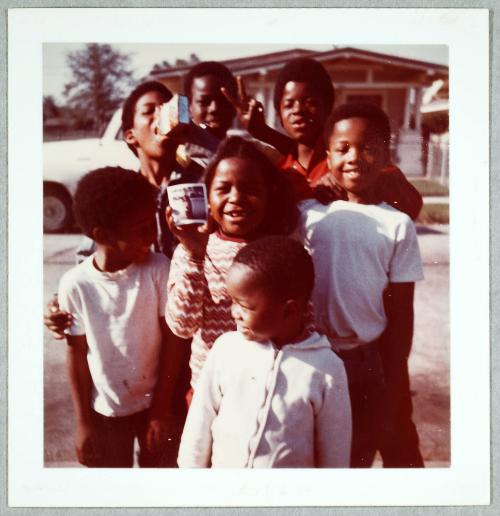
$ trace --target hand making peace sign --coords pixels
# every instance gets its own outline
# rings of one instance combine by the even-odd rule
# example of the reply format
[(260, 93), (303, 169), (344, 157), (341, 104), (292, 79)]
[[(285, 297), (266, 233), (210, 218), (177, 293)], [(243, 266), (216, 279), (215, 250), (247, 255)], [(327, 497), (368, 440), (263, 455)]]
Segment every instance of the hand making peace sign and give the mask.
[(256, 137), (258, 137), (266, 129), (266, 123), (264, 113), (264, 109), (261, 103), (254, 98), (247, 95), (245, 89), (242, 77), (237, 75), (236, 79), (237, 83), (237, 96), (235, 97), (226, 89), (228, 88), (221, 87), (221, 92), (231, 104), (236, 111), (241, 124), (249, 133)]

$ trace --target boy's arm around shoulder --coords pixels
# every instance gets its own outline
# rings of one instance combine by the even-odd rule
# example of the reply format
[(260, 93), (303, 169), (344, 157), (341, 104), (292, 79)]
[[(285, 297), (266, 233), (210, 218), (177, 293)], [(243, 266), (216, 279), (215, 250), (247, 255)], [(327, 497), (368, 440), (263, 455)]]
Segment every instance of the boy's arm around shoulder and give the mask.
[(212, 444), (212, 424), (217, 416), (222, 398), (219, 369), (220, 337), (209, 352), (195, 388), (184, 429), (179, 450), (178, 462), (179, 468), (207, 468), (211, 466)]
[(93, 459), (97, 458), (97, 448), (92, 421), (91, 410), (92, 391), (93, 385), (87, 359), (88, 347), (85, 335), (79, 335), (73, 336), (67, 335), (67, 368), (70, 386), (77, 423), (77, 428), (75, 438), (75, 445), (77, 457), (79, 462), (84, 465), (91, 466)]
[(395, 208), (407, 214), (413, 221), (417, 218), (423, 205), (423, 201), (422, 197), (418, 191), (407, 179), (401, 170), (392, 165), (382, 170), (377, 181), (377, 188), (380, 198)]
[(87, 334), (86, 324), (87, 320), (85, 307), (86, 303), (86, 298), (84, 292), (86, 286), (88, 286), (88, 280), (85, 270), (85, 264), (82, 263), (65, 272), (60, 279), (59, 284), (57, 298), (57, 310), (70, 315), (64, 329), (68, 330), (63, 334), (80, 336)]
[(316, 467), (323, 468), (348, 468), (350, 464), (350, 459), (352, 436), (352, 423), (351, 406), (346, 372), (342, 361), (332, 350), (332, 361), (331, 374), (325, 376), (325, 383), (322, 408), (315, 414), (315, 456)]
[[(54, 338), (58, 340), (65, 340), (66, 330), (70, 333), (72, 328), (74, 332), (82, 334), (85, 333), (81, 325), (79, 314), (81, 313), (81, 300), (78, 293), (77, 282), (78, 275), (75, 271), (76, 267), (64, 273), (59, 282), (59, 292), (53, 295), (47, 306), (47, 311), (44, 315), (44, 325), (51, 331)], [(86, 237), (83, 238), (94, 244), (94, 241)], [(79, 263), (84, 260), (87, 255), (83, 256)], [(76, 312), (77, 318), (73, 317)]]

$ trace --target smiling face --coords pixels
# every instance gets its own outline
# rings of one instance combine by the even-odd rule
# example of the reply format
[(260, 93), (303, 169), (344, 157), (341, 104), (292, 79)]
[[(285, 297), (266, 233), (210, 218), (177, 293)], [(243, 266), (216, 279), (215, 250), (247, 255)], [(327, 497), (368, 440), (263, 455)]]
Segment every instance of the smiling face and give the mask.
[(231, 314), (236, 323), (238, 331), (244, 335), (247, 339), (259, 342), (270, 340), (280, 342), (282, 333), (288, 328), (287, 309), (287, 303), (273, 298), (259, 280), (257, 274), (247, 266), (239, 263), (233, 265), (229, 270), (226, 281), (227, 289), (232, 301)]
[(235, 112), (229, 101), (225, 98), (220, 89), (223, 85), (215, 75), (205, 75), (194, 79), (192, 83), (189, 107), (190, 114), (193, 121), (196, 125), (204, 124), (209, 127), (214, 134), (220, 139), (224, 138), (227, 131), (231, 126)]
[(133, 121), (133, 127), (125, 131), (125, 141), (135, 147), (139, 155), (142, 154), (152, 159), (161, 159), (167, 152), (168, 142), (165, 137), (155, 134), (154, 127), (155, 109), (168, 101), (168, 98), (157, 91), (150, 91), (141, 96), (136, 102)]
[(280, 104), (280, 116), (283, 127), (289, 136), (296, 141), (313, 147), (321, 133), (326, 117), (324, 101), (309, 83), (291, 81), (285, 84)]
[(348, 191), (349, 200), (356, 202), (369, 202), (374, 195), (374, 187), (381, 169), (388, 164), (389, 151), (383, 139), (370, 125), (366, 118), (354, 117), (338, 121), (335, 125), (329, 140), (328, 161), (328, 166), (336, 181)]
[(212, 216), (222, 232), (226, 236), (251, 238), (258, 234), (266, 213), (268, 198), (267, 186), (262, 175), (252, 162), (234, 157), (221, 160), (216, 168), (209, 192), (209, 203)]

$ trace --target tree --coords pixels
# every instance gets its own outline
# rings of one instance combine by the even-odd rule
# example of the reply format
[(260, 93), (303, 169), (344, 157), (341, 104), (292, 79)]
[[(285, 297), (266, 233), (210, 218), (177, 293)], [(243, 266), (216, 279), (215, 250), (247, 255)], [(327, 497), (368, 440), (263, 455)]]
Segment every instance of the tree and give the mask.
[(73, 75), (71, 82), (65, 85), (64, 94), (67, 98), (68, 106), (76, 112), (85, 114), (92, 122), (94, 129), (101, 131), (114, 111), (120, 106), (125, 97), (125, 89), (133, 83), (133, 72), (129, 69), (130, 63), (129, 56), (113, 49), (110, 45), (90, 43), (82, 50), (67, 53), (67, 63)]
[(47, 119), (59, 117), (60, 115), (60, 110), (55, 101), (53, 96), (43, 96), (43, 121), (46, 121)]

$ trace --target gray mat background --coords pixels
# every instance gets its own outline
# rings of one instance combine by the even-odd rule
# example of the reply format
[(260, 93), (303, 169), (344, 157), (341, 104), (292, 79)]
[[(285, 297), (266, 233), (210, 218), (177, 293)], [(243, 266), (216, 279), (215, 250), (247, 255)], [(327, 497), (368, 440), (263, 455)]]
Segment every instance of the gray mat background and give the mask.
[[(167, 514), (183, 516), (200, 515), (216, 516), (239, 515), (268, 515), (321, 516), (333, 514), (344, 515), (393, 515), (408, 514), (414, 516), (422, 514), (455, 515), (483, 515), (498, 514), (500, 510), (499, 481), (498, 471), (500, 442), (499, 427), (499, 397), (500, 354), (497, 345), (500, 335), (500, 323), (497, 315), (500, 309), (500, 280), (498, 272), (500, 245), (500, 204), (497, 200), (500, 196), (500, 131), (499, 127), (500, 109), (500, 0), (438, 1), (384, 0), (360, 1), (352, 0), (308, 1), (258, 0), (244, 2), (236, 0), (176, 1), (63, 1), (2, 1), (0, 21), (0, 201), (0, 412), (0, 515), (26, 515), (61, 516), (76, 514), (93, 516), (122, 514), (135, 515), (152, 515)], [(490, 180), (490, 261), (491, 371), (492, 429), (491, 440), (492, 462), (492, 506), (453, 507), (327, 508), (166, 508), (159, 509), (145, 508), (88, 509), (50, 508), (7, 508), (7, 299), (7, 223), (8, 203), (7, 168), (7, 9), (25, 7), (37, 8), (46, 7), (264, 7), (307, 7), (462, 8), (486, 8), (490, 10), (491, 129)]]

